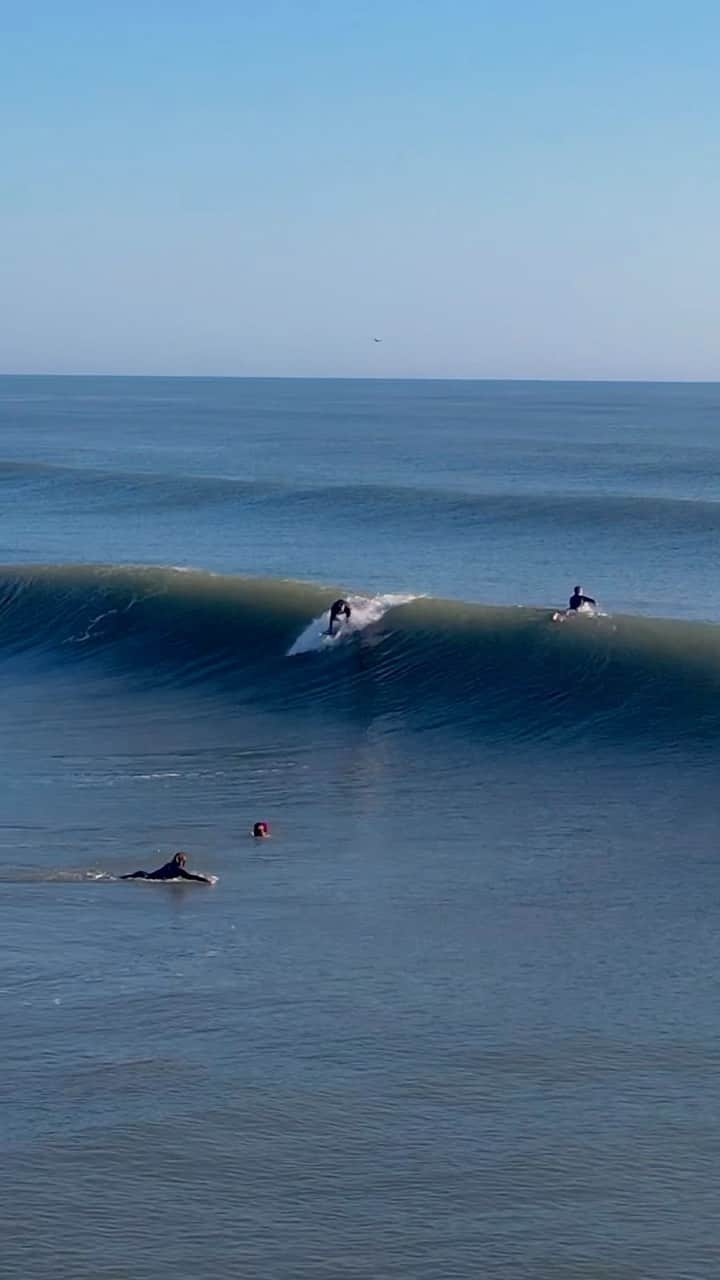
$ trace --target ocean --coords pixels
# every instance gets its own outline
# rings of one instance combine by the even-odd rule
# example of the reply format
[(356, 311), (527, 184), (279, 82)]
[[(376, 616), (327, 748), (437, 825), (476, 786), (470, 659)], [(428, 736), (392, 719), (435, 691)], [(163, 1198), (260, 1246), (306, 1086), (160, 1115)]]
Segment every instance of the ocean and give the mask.
[[(720, 743), (720, 385), (325, 380), (0, 377), (0, 656), (3, 678), (0, 892), (4, 937), (0, 1275), (19, 1280), (228, 1280), (713, 1280), (720, 1270), (717, 1207), (720, 1197), (720, 964), (717, 754)], [(123, 882), (121, 874), (157, 867), (179, 849), (217, 884)], [(577, 582), (599, 602), (595, 615), (553, 622)], [(342, 594), (354, 612), (336, 639), (322, 638), (330, 602)], [(270, 822), (272, 840), (250, 839), (254, 821)]]

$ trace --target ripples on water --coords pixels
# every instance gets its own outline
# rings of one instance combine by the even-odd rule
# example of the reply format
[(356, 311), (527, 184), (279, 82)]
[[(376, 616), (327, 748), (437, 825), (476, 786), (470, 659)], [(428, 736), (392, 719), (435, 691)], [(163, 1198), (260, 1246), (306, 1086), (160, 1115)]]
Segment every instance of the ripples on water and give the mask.
[[(713, 389), (378, 387), (40, 382), (14, 383), (5, 471), (7, 561), (53, 562), (53, 569), (11, 568), (0, 573), (4, 808), (0, 837), (0, 898), (3, 907), (2, 1264), (9, 1276), (72, 1280), (375, 1277), (535, 1280), (705, 1280), (715, 1274), (718, 1122), (716, 710), (719, 664), (708, 564), (696, 556), (715, 541)], [(393, 591), (457, 598), (386, 604), (337, 651), (285, 656), (337, 593), (336, 583), (374, 597)], [(457, 600), (503, 601), (492, 576), (526, 606), (557, 602), (556, 582), (572, 586), (577, 563), (612, 615), (576, 632), (551, 627), (548, 608), (501, 609)], [(219, 875), (216, 887), (118, 882), (122, 872), (157, 865), (178, 847), (190, 851), (190, 868)], [(200, 562), (202, 572), (78, 568), (78, 560)], [(568, 486), (592, 488), (592, 469), (609, 499), (576, 500)], [(247, 833), (256, 818), (270, 820), (274, 839), (255, 845)], [(211, 577), (205, 569), (249, 570), (276, 580)], [(341, 498), (312, 492), (317, 480), (337, 485)]]

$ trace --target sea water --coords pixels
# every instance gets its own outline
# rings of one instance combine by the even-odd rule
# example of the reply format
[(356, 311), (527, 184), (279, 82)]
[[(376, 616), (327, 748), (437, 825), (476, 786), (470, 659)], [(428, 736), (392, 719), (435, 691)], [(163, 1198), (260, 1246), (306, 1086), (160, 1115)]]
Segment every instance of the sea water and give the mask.
[[(720, 387), (691, 385), (0, 378), (2, 754), (4, 787), (0, 847), (4, 950), (0, 1273), (13, 1277), (134, 1280), (499, 1277), (503, 1280), (709, 1280), (717, 1274), (719, 991), (717, 753), (720, 742), (720, 596), (715, 573), (720, 527)], [(219, 876), (216, 886), (119, 881), (123, 873), (157, 866), (182, 848), (190, 870)], [(577, 583), (598, 600), (604, 616), (551, 622)], [(353, 603), (352, 623), (326, 645), (327, 609), (340, 593)], [(270, 821), (272, 840), (249, 839), (257, 819)]]

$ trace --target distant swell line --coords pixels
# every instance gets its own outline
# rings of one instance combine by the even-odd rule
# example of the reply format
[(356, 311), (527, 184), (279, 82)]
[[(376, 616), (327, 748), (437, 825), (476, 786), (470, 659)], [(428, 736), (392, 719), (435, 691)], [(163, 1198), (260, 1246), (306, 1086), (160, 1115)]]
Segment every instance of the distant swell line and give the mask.
[(397, 524), (427, 519), (428, 510), (447, 519), (460, 518), (466, 528), (491, 522), (525, 522), (534, 526), (558, 522), (607, 525), (608, 521), (643, 527), (650, 523), (669, 530), (720, 532), (720, 501), (711, 498), (685, 499), (642, 489), (621, 493), (579, 489), (504, 492), (502, 488), (472, 491), (450, 486), (421, 486), (384, 484), (291, 484), (260, 477), (251, 478), (206, 474), (168, 474), (162, 471), (122, 471), (41, 461), (0, 459), (0, 484), (39, 490), (45, 498), (54, 495), (60, 504), (79, 500), (87, 508), (121, 512), (225, 505), (243, 508), (282, 502), (284, 513), (301, 515), (311, 506), (314, 510), (321, 492), (324, 509), (342, 511), (345, 518), (371, 516)]

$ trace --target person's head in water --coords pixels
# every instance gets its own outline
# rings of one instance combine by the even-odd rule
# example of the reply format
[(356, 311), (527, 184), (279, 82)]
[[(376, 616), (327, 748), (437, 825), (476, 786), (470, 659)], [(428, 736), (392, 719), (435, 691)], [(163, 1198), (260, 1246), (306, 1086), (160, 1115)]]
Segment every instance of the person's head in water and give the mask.
[(261, 839), (269, 837), (269, 827), (267, 822), (263, 821), (259, 821), (254, 823), (252, 834), (254, 838)]
[(172, 861), (176, 866), (180, 868), (184, 868), (187, 862), (187, 855), (183, 852), (177, 852), (173, 857)]

